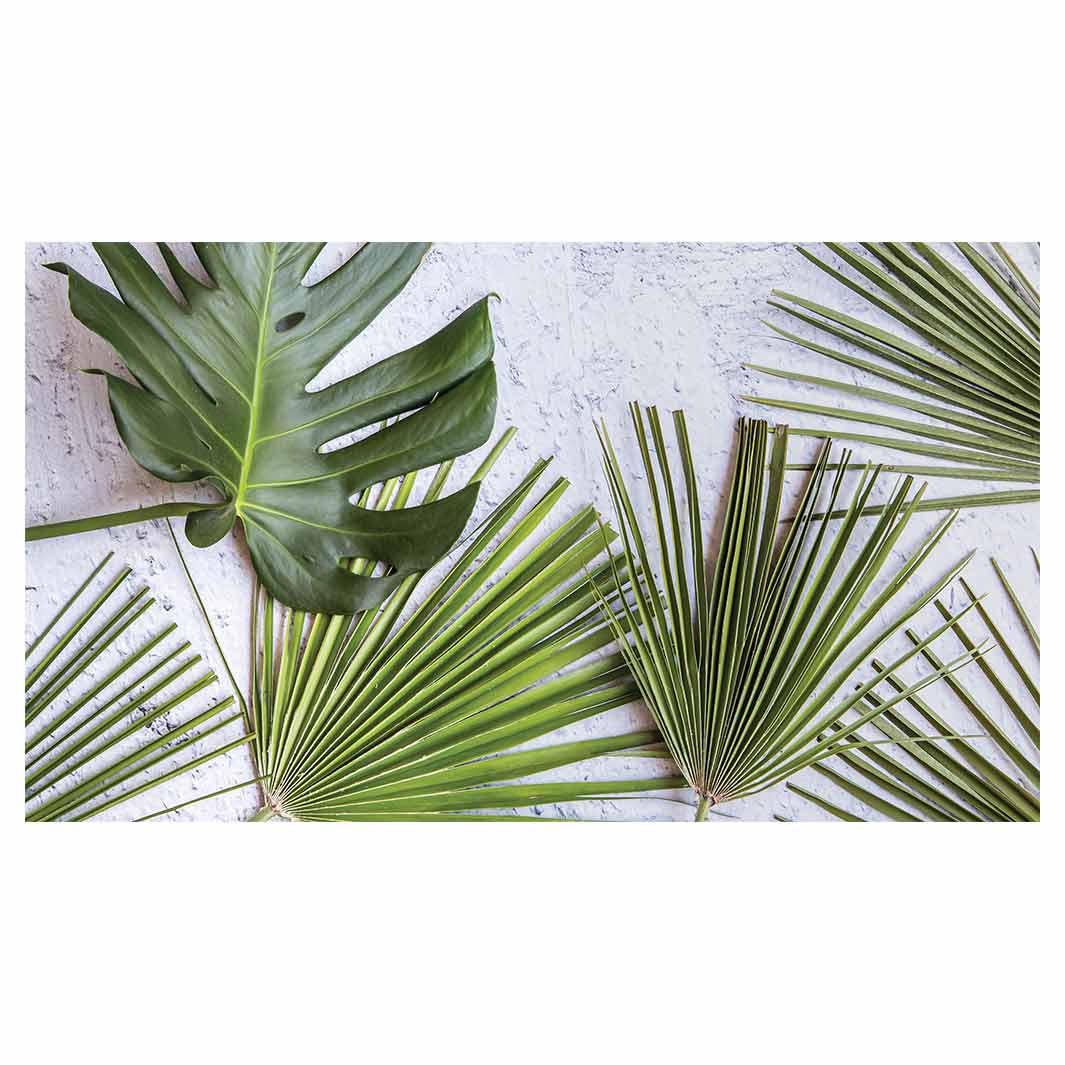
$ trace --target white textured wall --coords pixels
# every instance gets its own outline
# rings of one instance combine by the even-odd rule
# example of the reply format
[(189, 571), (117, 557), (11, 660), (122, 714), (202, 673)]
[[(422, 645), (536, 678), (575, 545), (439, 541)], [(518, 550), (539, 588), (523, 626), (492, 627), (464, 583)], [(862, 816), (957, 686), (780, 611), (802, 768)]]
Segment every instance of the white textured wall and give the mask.
[[(500, 400), (498, 425), (516, 424), (521, 432), (486, 487), (482, 507), (496, 501), (535, 457), (554, 455), (556, 470), (572, 481), (571, 497), (610, 510), (591, 422), (603, 416), (620, 444), (626, 437), (626, 403), (633, 399), (687, 409), (699, 460), (705, 517), (711, 520), (726, 478), (735, 418), (756, 411), (736, 398), (754, 383), (740, 362), (753, 359), (835, 377), (847, 371), (772, 339), (762, 323), (770, 290), (776, 286), (872, 317), (865, 306), (783, 244), (472, 244), (436, 246), (410, 286), (336, 363), (336, 376), (423, 338), (488, 290), (503, 297), (494, 308)], [(41, 267), (46, 261), (65, 260), (94, 281), (110, 282), (86, 243), (27, 246), (26, 307), (26, 523), (52, 521), (192, 496), (194, 489), (157, 482), (130, 459), (114, 430), (102, 380), (77, 373), (88, 367), (115, 369), (119, 364), (108, 346), (77, 323), (68, 310), (65, 278)], [(156, 627), (171, 617), (211, 663), (218, 662), (164, 528), (156, 523), (26, 545), (27, 633), (33, 635), (108, 549), (151, 583), (159, 598)], [(971, 570), (973, 585), (996, 593), (991, 608), (1025, 661), (1038, 668), (1026, 639), (1005, 608), (985, 555), (992, 552), (1035, 612), (1039, 584), (1027, 548), (1039, 545), (1038, 507), (1029, 505), (964, 512), (941, 545), (930, 577), (973, 548), (982, 550)], [(247, 668), (247, 620), (252, 574), (241, 543), (231, 538), (188, 556), (231, 662), (242, 680)], [(774, 813), (817, 820), (818, 813), (779, 788), (728, 808), (728, 813), (747, 820), (768, 820)], [(672, 819), (691, 817), (686, 807), (649, 798), (583, 809), (584, 816)], [(253, 775), (247, 754), (238, 751), (196, 772), (192, 785), (202, 794)], [(192, 807), (174, 816), (178, 820), (242, 818), (256, 807), (252, 788)], [(620, 730), (646, 722), (644, 710), (635, 705), (574, 729), (576, 735)], [(151, 794), (114, 810), (116, 818), (145, 813), (190, 794), (188, 780), (172, 790)], [(936, 523), (937, 515), (920, 515), (899, 547), (896, 562)], [(651, 764), (625, 765), (616, 761), (588, 769), (593, 777), (647, 771)], [(323, 266), (333, 266), (356, 245), (335, 244), (323, 253)], [(766, 381), (759, 385), (767, 395), (801, 394), (799, 387)], [(807, 772), (820, 792), (854, 809), (861, 809)], [(942, 482), (930, 495), (970, 490), (969, 482)], [(1020, 264), (1039, 277), (1032, 252), (1017, 248)], [(987, 692), (975, 669), (965, 677), (975, 693)], [(936, 705), (953, 711), (946, 692), (936, 695)], [(817, 424), (797, 414), (792, 424)], [(635, 450), (622, 447), (631, 464)]]

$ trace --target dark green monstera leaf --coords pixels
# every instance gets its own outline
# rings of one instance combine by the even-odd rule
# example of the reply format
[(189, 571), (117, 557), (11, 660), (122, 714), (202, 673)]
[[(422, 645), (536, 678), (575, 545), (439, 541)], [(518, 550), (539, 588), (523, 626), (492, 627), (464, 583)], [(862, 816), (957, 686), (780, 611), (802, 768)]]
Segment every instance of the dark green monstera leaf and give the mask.
[[(470, 516), (479, 489), (476, 484), (431, 504), (382, 512), (351, 505), (350, 497), (369, 485), (461, 455), (484, 443), (493, 426), (496, 400), (492, 332), (486, 296), (427, 340), (326, 388), (311, 392), (307, 384), (404, 288), (428, 249), (428, 244), (373, 244), (364, 246), (340, 268), (312, 286), (302, 283), (322, 243), (209, 243), (193, 245), (212, 284), (206, 286), (184, 269), (166, 244), (160, 247), (185, 301), (177, 300), (132, 244), (100, 243), (94, 245), (113, 281), (121, 300), (60, 263), (52, 266), (68, 275), (73, 315), (113, 346), (141, 388), (106, 373), (111, 407), (122, 438), (137, 462), (161, 479), (174, 482), (208, 481), (223, 493), (224, 504), (188, 515), (185, 533), (197, 547), (215, 543), (241, 519), (256, 571), (274, 597), (296, 608), (346, 615), (379, 603), (407, 573), (427, 569), (455, 543)], [(353, 556), (388, 563), (394, 572), (386, 577), (355, 575), (337, 563)], [(324, 452), (327, 443), (402, 413), (408, 415), (347, 446)]]

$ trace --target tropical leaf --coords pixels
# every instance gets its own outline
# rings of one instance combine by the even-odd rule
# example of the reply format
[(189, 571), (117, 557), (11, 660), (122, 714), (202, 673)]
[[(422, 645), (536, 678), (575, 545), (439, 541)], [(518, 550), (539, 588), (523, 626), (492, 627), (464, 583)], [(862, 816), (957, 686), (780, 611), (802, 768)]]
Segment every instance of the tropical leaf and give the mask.
[[(999, 243), (986, 255), (967, 242), (956, 246), (983, 286), (927, 243), (862, 243), (865, 255), (835, 243), (826, 244), (860, 281), (803, 248), (797, 250), (823, 271), (899, 323), (907, 332), (898, 334), (788, 292), (774, 290), (770, 306), (828, 338), (823, 344), (769, 322), (765, 323), (783, 339), (859, 372), (868, 379), (864, 385), (749, 363), (748, 368), (780, 379), (824, 388), (839, 396), (824, 404), (758, 395), (741, 397), (760, 405), (812, 414), (844, 426), (830, 430), (792, 431), (797, 435), (830, 436), (940, 460), (943, 464), (914, 467), (920, 474), (978, 481), (1039, 484), (1040, 382), (1039, 294)], [(1038, 501), (1038, 488), (1006, 490), (926, 499), (924, 509), (948, 509)], [(851, 347), (841, 351), (838, 340)]]
[[(382, 512), (350, 505), (350, 498), (365, 487), (470, 451), (489, 438), (496, 403), (492, 332), (486, 296), (430, 338), (341, 381), (312, 392), (307, 387), (342, 348), (363, 330), (404, 287), (428, 250), (428, 244), (368, 244), (335, 271), (311, 286), (302, 281), (324, 245), (317, 243), (196, 244), (195, 249), (212, 284), (203, 284), (183, 268), (167, 245), (159, 245), (184, 299), (179, 301), (131, 244), (101, 243), (94, 245), (121, 296), (120, 300), (63, 264), (51, 264), (68, 276), (71, 312), (112, 345), (141, 388), (106, 373), (110, 403), (119, 433), (137, 462), (164, 481), (207, 481), (222, 493), (224, 503), (190, 508), (185, 531), (195, 546), (212, 545), (240, 519), (257, 573), (272, 595), (297, 608), (350, 612), (380, 603), (408, 574), (432, 566), (459, 538), (477, 498), (477, 483), (422, 507)], [(338, 565), (348, 557), (388, 562), (392, 575), (375, 578)], [(333, 441), (399, 414), (408, 415), (346, 446), (323, 450)], [(33, 531), (33, 538), (101, 525), (92, 519)]]
[[(1038, 759), (1040, 732), (1037, 720), (1040, 689), (971, 586), (962, 578), (962, 587), (998, 648), (1014, 680), (1024, 688), (1035, 710), (1024, 707), (988, 654), (981, 657), (978, 664), (997, 696), (998, 707), (992, 712), (956, 677), (945, 678), (948, 686), (982, 736), (974, 741), (957, 737), (942, 714), (916, 695), (887, 711), (873, 723), (881, 735), (898, 742), (892, 754), (871, 748), (840, 753), (840, 769), (823, 764), (814, 767), (818, 773), (886, 819), (897, 821), (1038, 821), (1040, 813), (1039, 776)], [(872, 706), (906, 688), (903, 681), (876, 658), (873, 664), (885, 694), (869, 691), (865, 697)], [(835, 816), (850, 821), (865, 820), (803, 787), (789, 782), (789, 789)], [(1020, 623), (1027, 629), (1032, 624), (999, 566), (991, 560)], [(1015, 743), (998, 722), (1007, 714), (1026, 739)], [(976, 645), (964, 626), (956, 625), (954, 632), (961, 646), (968, 649)], [(941, 663), (928, 647), (921, 653), (934, 669)], [(919, 634), (909, 628), (906, 634), (913, 645), (922, 641)], [(936, 607), (946, 617), (947, 606), (937, 599)]]
[[(614, 635), (599, 613), (598, 596), (614, 597), (614, 565), (603, 557), (609, 540), (591, 507), (584, 506), (549, 533), (542, 532), (568, 486), (563, 478), (539, 489), (549, 463), (541, 460), (449, 558), (429, 574), (408, 574), (384, 603), (351, 616), (315, 614), (283, 607), (257, 589), (253, 609), (253, 675), (250, 709), (255, 735), (253, 750), (267, 801), (255, 820), (279, 816), (296, 820), (434, 820), (514, 816), (512, 809), (620, 797), (682, 785), (680, 779), (660, 777), (647, 780), (538, 780), (543, 774), (658, 740), (654, 730), (590, 739), (545, 738), (557, 731), (632, 701), (637, 693), (620, 654), (601, 655)], [(359, 504), (391, 513), (409, 505), (418, 475), (411, 472), (363, 493)], [(430, 506), (442, 491), (453, 464), (439, 466), (421, 501)], [(480, 481), (513, 434), (510, 430), (472, 476)], [(353, 573), (370, 573), (371, 562), (351, 562)]]
[[(618, 568), (614, 604), (602, 601), (624, 657), (678, 767), (699, 798), (698, 818), (703, 818), (712, 806), (755, 794), (832, 755), (834, 747), (864, 744), (857, 736), (859, 727), (981, 653), (976, 646), (825, 738), (860, 701), (875, 681), (828, 705), (866, 657), (928, 604), (964, 567), (963, 561), (889, 621), (886, 613), (955, 519), (949, 516), (865, 606), (861, 605), (920, 503), (923, 487), (911, 495), (912, 477), (904, 477), (871, 529), (859, 532), (859, 521), (880, 473), (867, 467), (838, 524), (814, 516), (824, 487), (830, 512), (839, 499), (850, 456), (847, 451), (828, 477), (830, 446), (825, 444), (785, 535), (777, 535), (788, 442), (788, 428), (741, 419), (736, 467), (725, 508), (721, 544), (712, 575), (708, 580), (695, 466), (683, 411), (672, 415), (683, 476), (674, 476), (658, 411), (630, 405), (654, 518), (652, 532), (645, 533), (605, 424), (599, 427), (606, 474), (622, 535), (626, 570), (643, 576), (632, 582), (634, 606), (622, 599), (622, 570)], [(894, 670), (927, 648), (958, 620), (950, 616), (918, 645), (890, 664)], [(854, 561), (843, 561), (850, 546)]]
[[(205, 709), (176, 722), (182, 707), (215, 683), (215, 673), (199, 668), (200, 655), (186, 655), (190, 643), (171, 641), (177, 625), (169, 624), (150, 635), (138, 635), (132, 650), (120, 650), (119, 637), (137, 630), (155, 602), (146, 586), (122, 598), (131, 570), (125, 566), (95, 594), (91, 590), (114, 555), (109, 553), (67, 600), (27, 650), (26, 707), (26, 821), (82, 821), (101, 814), (178, 777), (249, 741), (247, 734), (218, 746), (216, 737), (204, 752), (204, 741), (244, 718), (241, 713), (227, 713), (234, 705), (233, 696), (217, 699)], [(88, 591), (93, 599), (79, 611), (74, 607)]]

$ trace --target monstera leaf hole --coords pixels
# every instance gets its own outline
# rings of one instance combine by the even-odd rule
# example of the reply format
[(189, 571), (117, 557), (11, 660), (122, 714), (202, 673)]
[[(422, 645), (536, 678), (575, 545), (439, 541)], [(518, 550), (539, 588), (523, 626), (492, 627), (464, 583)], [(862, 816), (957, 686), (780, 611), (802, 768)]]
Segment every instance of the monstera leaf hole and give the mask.
[(295, 312), (280, 319), (275, 325), (275, 331), (279, 333), (285, 332), (293, 328), (301, 322), (306, 316), (304, 312)]

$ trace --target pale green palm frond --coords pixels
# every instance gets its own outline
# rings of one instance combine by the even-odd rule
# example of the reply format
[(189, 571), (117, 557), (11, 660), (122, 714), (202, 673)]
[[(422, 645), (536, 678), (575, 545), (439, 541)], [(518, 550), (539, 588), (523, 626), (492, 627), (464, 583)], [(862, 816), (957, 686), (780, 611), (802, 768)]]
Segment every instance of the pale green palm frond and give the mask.
[[(154, 601), (147, 586), (125, 594), (132, 571), (125, 566), (97, 592), (96, 584), (114, 555), (110, 552), (64, 603), (27, 650), (25, 799), (27, 821), (82, 821), (104, 813), (189, 772), (250, 740), (247, 735), (219, 744), (217, 734), (243, 718), (231, 696), (215, 700), (205, 709), (186, 716), (184, 707), (217, 681), (214, 672), (200, 668), (200, 655), (187, 655), (189, 642), (178, 642), (174, 622), (148, 635), (143, 632)], [(128, 651), (119, 641), (129, 631), (137, 636)], [(92, 600), (78, 608), (86, 593)]]
[[(840, 754), (840, 768), (822, 764), (814, 767), (819, 774), (882, 817), (895, 821), (1039, 821), (1040, 811), (1038, 754), (1040, 744), (1039, 687), (982, 602), (963, 578), (962, 585), (992, 639), (1001, 651), (1009, 670), (996, 670), (992, 655), (981, 656), (979, 666), (997, 696), (1000, 713), (990, 713), (969, 687), (953, 676), (945, 679), (951, 691), (982, 736), (974, 740), (958, 738), (940, 712), (915, 695), (886, 712), (874, 724), (883, 736), (898, 740), (896, 754), (873, 748)], [(850, 821), (864, 820), (805, 787), (789, 783), (790, 790), (835, 816)], [(1032, 624), (998, 564), (991, 560), (1020, 623), (1027, 629)], [(897, 693), (906, 685), (877, 659), (872, 664), (887, 686), (884, 693)], [(1015, 742), (997, 721), (1004, 709), (1024, 738)], [(974, 646), (966, 626), (957, 625), (954, 632), (962, 648)], [(922, 654), (934, 669), (939, 660), (927, 647)], [(874, 706), (883, 696), (871, 691), (865, 698)], [(921, 638), (910, 629), (906, 634), (914, 644)], [(948, 613), (945, 604), (935, 601), (941, 614)], [(1014, 688), (1025, 690), (1023, 697), (1014, 693)]]
[[(975, 276), (970, 276), (928, 243), (861, 243), (864, 254), (834, 242), (826, 245), (860, 280), (801, 247), (800, 254), (906, 329), (906, 335), (882, 328), (797, 295), (775, 289), (769, 305), (819, 333), (823, 343), (766, 322), (783, 339), (861, 373), (862, 384), (748, 363), (748, 368), (781, 379), (823, 388), (839, 396), (824, 404), (758, 395), (742, 397), (761, 405), (818, 415), (829, 420), (833, 429), (793, 430), (793, 434), (844, 439), (938, 460), (938, 464), (893, 467), (899, 471), (944, 478), (1033, 486), (1039, 483), (1040, 391), (1040, 334), (1039, 293), (999, 243), (988, 254), (963, 241), (955, 245)], [(1038, 501), (1038, 487), (1010, 487), (995, 491), (943, 496), (921, 502), (929, 510)], [(838, 341), (860, 350), (861, 356), (840, 348)]]
[[(840, 502), (848, 453), (829, 477), (829, 444), (825, 444), (796, 511), (781, 537), (778, 533), (788, 440), (788, 428), (741, 419), (736, 467), (726, 503), (720, 548), (708, 581), (694, 459), (683, 411), (672, 414), (682, 474), (675, 477), (657, 409), (630, 405), (654, 518), (652, 532), (645, 533), (605, 425), (598, 426), (607, 478), (617, 514), (627, 572), (641, 575), (633, 583), (630, 607), (619, 567), (613, 602), (602, 603), (629, 666), (672, 757), (699, 798), (700, 818), (714, 805), (755, 794), (830, 756), (835, 744), (866, 744), (856, 735), (861, 725), (981, 653), (978, 647), (966, 650), (880, 707), (864, 709), (853, 723), (842, 724), (875, 681), (829, 706), (832, 699), (867, 656), (918, 613), (963, 569), (964, 560), (935, 582), (930, 590), (885, 622), (886, 612), (944, 535), (955, 515), (946, 518), (864, 607), (863, 603), (921, 500), (923, 488), (911, 494), (912, 477), (903, 478), (872, 528), (860, 520), (880, 472), (867, 468), (838, 525), (815, 515), (823, 493), (830, 511)], [(893, 670), (930, 647), (958, 619), (951, 617), (891, 664)]]
[[(426, 574), (411, 574), (381, 606), (350, 617), (290, 611), (267, 597), (255, 603), (253, 637), (255, 661), (250, 712), (257, 732), (254, 750), (267, 798), (259, 820), (277, 815), (298, 820), (434, 820), (517, 816), (507, 810), (608, 798), (682, 786), (680, 779), (601, 781), (584, 779), (538, 782), (530, 778), (658, 740), (654, 730), (591, 739), (542, 741), (552, 733), (632, 701), (638, 695), (620, 654), (601, 654), (613, 640), (612, 628), (599, 615), (597, 595), (614, 598), (614, 570), (606, 557), (609, 542), (592, 507), (583, 507), (548, 534), (542, 530), (568, 486), (563, 478), (538, 488), (549, 463), (541, 461), (448, 559)], [(403, 507), (413, 495), (417, 474), (392, 480), (359, 501), (363, 506)], [(452, 468), (447, 462), (436, 471), (423, 502), (438, 496)], [(471, 480), (481, 480), (513, 432), (507, 433)]]

